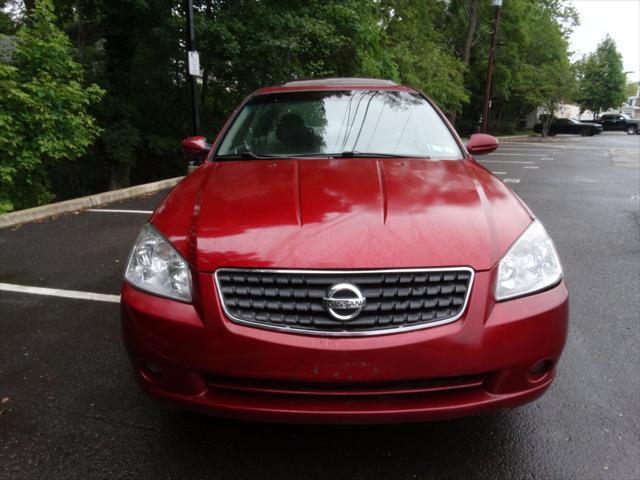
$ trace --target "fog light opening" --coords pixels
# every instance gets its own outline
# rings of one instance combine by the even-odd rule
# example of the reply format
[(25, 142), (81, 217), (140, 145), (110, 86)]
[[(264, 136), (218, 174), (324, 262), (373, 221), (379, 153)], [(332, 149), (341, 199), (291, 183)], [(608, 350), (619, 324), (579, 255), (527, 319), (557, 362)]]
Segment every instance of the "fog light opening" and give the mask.
[(529, 381), (533, 382), (537, 382), (545, 378), (553, 368), (554, 363), (551, 359), (547, 358), (539, 361), (533, 364), (530, 369), (528, 377)]

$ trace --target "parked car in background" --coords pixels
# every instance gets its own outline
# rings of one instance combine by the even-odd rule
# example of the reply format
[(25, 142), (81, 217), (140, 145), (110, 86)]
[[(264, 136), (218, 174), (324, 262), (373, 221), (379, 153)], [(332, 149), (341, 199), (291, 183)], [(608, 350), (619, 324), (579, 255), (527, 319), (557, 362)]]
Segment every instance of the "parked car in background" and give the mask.
[[(548, 135), (553, 136), (557, 134), (575, 134), (585, 136), (591, 136), (602, 133), (603, 129), (602, 125), (594, 123), (582, 122), (575, 119), (557, 118), (552, 120), (551, 126), (549, 128)], [(534, 132), (538, 133), (542, 133), (542, 123), (539, 122), (534, 125)]]
[(599, 124), (602, 125), (604, 131), (625, 131), (628, 135), (638, 134), (640, 131), (639, 125), (640, 121), (632, 119), (632, 118), (625, 114), (602, 114), (600, 118), (589, 123)]
[(542, 224), (507, 186), (473, 158), (497, 149), (498, 139), (484, 134), (472, 135), (466, 146), (431, 100), (415, 90), (388, 81), (354, 78), (295, 81), (255, 92), (238, 108), (211, 146), (198, 136), (182, 141), (185, 153), (206, 156), (204, 163), (179, 183), (156, 210), (133, 246), (126, 270), (121, 299), (123, 335), (140, 385), (150, 394), (183, 407), (220, 416), (288, 422), (367, 423), (434, 420), (468, 415), (520, 405), (538, 398), (551, 386), (567, 334), (568, 294), (556, 249)]

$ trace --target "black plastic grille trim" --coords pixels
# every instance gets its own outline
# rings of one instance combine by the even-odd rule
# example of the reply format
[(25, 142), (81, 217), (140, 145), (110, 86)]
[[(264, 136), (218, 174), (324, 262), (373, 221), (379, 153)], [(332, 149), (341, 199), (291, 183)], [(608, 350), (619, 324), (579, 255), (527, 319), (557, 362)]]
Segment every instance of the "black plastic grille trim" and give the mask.
[[(234, 322), (258, 327), (319, 335), (338, 335), (347, 336), (385, 334), (439, 325), (454, 321), (462, 315), (466, 307), (475, 274), (469, 266), (456, 268), (384, 270), (366, 271), (263, 270), (222, 268), (215, 273), (216, 287), (225, 313)], [(337, 283), (351, 283), (357, 286), (367, 299), (367, 303), (360, 315), (350, 321), (340, 321), (332, 317), (323, 307), (322, 300), (330, 286)]]
[(351, 397), (366, 397), (390, 395), (407, 395), (476, 388), (481, 387), (486, 378), (487, 374), (474, 374), (472, 375), (413, 380), (377, 382), (320, 382), (242, 378), (213, 375), (205, 375), (205, 382), (210, 389), (255, 394), (298, 396)]

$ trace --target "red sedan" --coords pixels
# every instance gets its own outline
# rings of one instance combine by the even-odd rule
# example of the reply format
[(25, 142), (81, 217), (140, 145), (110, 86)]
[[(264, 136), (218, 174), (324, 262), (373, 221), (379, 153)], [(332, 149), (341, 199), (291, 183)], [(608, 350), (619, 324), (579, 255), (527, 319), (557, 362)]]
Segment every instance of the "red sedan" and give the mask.
[(478, 134), (465, 147), (437, 107), (419, 91), (385, 81), (360, 79), (294, 81), (255, 92), (240, 105), (211, 146), (198, 136), (183, 141), (185, 152), (206, 157), (199, 168), (183, 180), (162, 202), (136, 240), (127, 267), (122, 292), (122, 331), (139, 383), (148, 393), (182, 407), (220, 416), (283, 422), (362, 423), (417, 421), (458, 417), (522, 404), (540, 397), (552, 383), (567, 334), (568, 295), (556, 249), (541, 223), (512, 191), (472, 158), (492, 151), (499, 145), (494, 137)]

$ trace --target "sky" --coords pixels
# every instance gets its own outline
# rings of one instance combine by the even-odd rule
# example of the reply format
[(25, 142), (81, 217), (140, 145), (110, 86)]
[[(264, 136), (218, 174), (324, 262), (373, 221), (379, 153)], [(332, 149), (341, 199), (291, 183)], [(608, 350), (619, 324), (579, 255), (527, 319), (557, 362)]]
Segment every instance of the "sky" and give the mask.
[(574, 59), (580, 58), (584, 54), (594, 51), (597, 46), (607, 33), (616, 41), (617, 47), (623, 57), (624, 70), (630, 72), (627, 76), (628, 80), (636, 81), (640, 79), (640, 0), (570, 0), (580, 15), (580, 26), (576, 27), (570, 39), (570, 48), (574, 53)]

